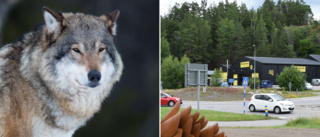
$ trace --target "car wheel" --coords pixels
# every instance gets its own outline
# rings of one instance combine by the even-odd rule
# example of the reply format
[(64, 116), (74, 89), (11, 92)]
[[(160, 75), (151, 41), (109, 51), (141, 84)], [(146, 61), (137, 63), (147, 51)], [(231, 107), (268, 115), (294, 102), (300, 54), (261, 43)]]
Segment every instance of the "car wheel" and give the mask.
[(274, 110), (275, 113), (277, 114), (281, 113), (281, 109), (279, 107), (275, 107)]
[(255, 110), (255, 106), (254, 105), (250, 105), (249, 110), (252, 112), (256, 111)]
[(171, 107), (173, 107), (175, 104), (175, 102), (173, 101), (169, 101), (168, 105)]

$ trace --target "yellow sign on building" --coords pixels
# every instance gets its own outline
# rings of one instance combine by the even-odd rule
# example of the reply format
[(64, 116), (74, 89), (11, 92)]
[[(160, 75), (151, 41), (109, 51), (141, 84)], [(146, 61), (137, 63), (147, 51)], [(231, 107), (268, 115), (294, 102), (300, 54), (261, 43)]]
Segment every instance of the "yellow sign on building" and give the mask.
[(274, 76), (274, 70), (269, 70), (269, 74), (273, 76)]
[(240, 64), (240, 68), (245, 68), (249, 67), (250, 64), (249, 61), (245, 61), (247, 62), (241, 62)]
[(225, 80), (227, 80), (227, 72), (222, 72), (221, 74), (221, 78)]
[(294, 66), (301, 72), (306, 72), (306, 66)]
[(234, 79), (237, 79), (238, 77), (237, 73), (236, 75), (235, 73), (233, 76)]
[(252, 77), (259, 77), (259, 73), (252, 73)]
[(234, 81), (233, 85), (236, 86), (238, 85), (238, 80), (234, 80)]

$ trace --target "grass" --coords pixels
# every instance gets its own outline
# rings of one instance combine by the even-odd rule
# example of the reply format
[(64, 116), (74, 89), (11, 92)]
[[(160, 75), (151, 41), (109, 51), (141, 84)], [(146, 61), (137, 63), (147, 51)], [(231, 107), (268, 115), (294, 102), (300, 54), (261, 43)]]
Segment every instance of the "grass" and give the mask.
[[(203, 101), (238, 101), (243, 100), (243, 93), (244, 89), (242, 88), (237, 88), (217, 87), (207, 87), (207, 92), (203, 93), (201, 88), (200, 96), (200, 100)], [(164, 91), (170, 94), (175, 96), (180, 97), (184, 100), (195, 101), (197, 100), (197, 88), (193, 88), (189, 87), (190, 88), (172, 89), (165, 89)], [(303, 91), (299, 91), (297, 95), (295, 91), (291, 91), (291, 98), (300, 98), (305, 97), (320, 96), (320, 90), (305, 90)], [(267, 88), (263, 89), (259, 89), (255, 90), (261, 93), (271, 93), (276, 94), (276, 91), (280, 91), (283, 93), (279, 95), (285, 98), (289, 98), (289, 91), (284, 91), (280, 89), (276, 89)], [(255, 91), (249, 88), (247, 89), (246, 90), (246, 100), (250, 99), (252, 95), (250, 94), (255, 93)]]
[(292, 129), (293, 128), (313, 129), (320, 129), (320, 119), (318, 118), (309, 118), (301, 117), (299, 118), (294, 120), (288, 121), (285, 125), (281, 126), (277, 126), (263, 127), (224, 127), (222, 128), (229, 129), (275, 129), (288, 128)]
[(307, 128), (320, 129), (320, 119), (318, 118), (310, 118), (300, 117), (300, 118), (290, 121), (282, 127), (295, 128)]
[[(209, 120), (207, 121), (241, 121), (258, 120), (273, 119), (277, 119), (274, 117), (266, 117), (262, 115), (247, 114), (243, 114), (226, 112), (214, 111), (204, 110), (200, 110), (200, 116), (199, 118), (203, 116), (206, 117), (204, 118)], [(171, 107), (161, 107), (161, 121), (167, 113), (171, 110)], [(194, 109), (192, 109), (191, 113), (193, 114), (194, 113), (198, 110)], [(180, 109), (179, 112), (182, 110), (184, 109)]]
[[(317, 92), (320, 92), (320, 90), (305, 90), (301, 91), (298, 91), (298, 95), (296, 92), (297, 91), (291, 91), (291, 98), (299, 98), (306, 97), (319, 96), (320, 94)], [(275, 91), (272, 93), (276, 94), (276, 91), (280, 91), (283, 93), (279, 95), (285, 98), (289, 98), (290, 94), (290, 91), (286, 91), (279, 89), (265, 88), (261, 89), (258, 89), (256, 90), (260, 92), (261, 93), (271, 93), (271, 91)], [(246, 91), (250, 92), (254, 92), (254, 90), (253, 89), (249, 89)]]

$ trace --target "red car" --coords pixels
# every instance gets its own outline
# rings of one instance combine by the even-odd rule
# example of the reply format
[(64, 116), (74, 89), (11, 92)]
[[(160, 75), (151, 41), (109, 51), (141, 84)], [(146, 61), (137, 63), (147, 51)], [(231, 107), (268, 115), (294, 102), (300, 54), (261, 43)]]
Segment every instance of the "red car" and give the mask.
[(182, 105), (182, 99), (178, 97), (174, 97), (164, 92), (161, 92), (161, 105), (167, 105), (171, 107), (173, 106), (178, 102), (180, 102)]

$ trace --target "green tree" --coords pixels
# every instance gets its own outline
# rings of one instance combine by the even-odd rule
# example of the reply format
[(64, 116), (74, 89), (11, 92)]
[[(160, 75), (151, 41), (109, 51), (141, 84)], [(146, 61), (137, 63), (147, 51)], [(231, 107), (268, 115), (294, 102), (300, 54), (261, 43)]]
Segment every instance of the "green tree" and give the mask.
[(293, 46), (291, 45), (287, 45), (287, 42), (288, 38), (281, 23), (279, 21), (276, 26), (277, 30), (276, 33), (275, 37), (276, 36), (273, 44), (272, 51), (271, 49), (272, 56), (279, 57), (294, 57), (295, 55), (294, 51), (293, 50)]
[(207, 63), (209, 62), (208, 55), (208, 46), (212, 44), (212, 41), (210, 35), (210, 31), (211, 29), (208, 23), (208, 21), (204, 21), (199, 15), (195, 15), (193, 16), (190, 14), (186, 14), (185, 18), (184, 18), (180, 24), (179, 34), (178, 32), (177, 34), (179, 35), (179, 39), (176, 40), (180, 41), (180, 55), (187, 54), (187, 55), (190, 59), (192, 62)]
[(315, 52), (317, 49), (317, 47), (308, 39), (302, 39), (304, 40), (300, 40), (300, 47), (298, 51), (298, 55), (301, 57), (307, 57), (309, 53), (310, 54), (315, 53)]
[(164, 58), (169, 56), (170, 54), (170, 45), (168, 41), (167, 41), (165, 37), (161, 37), (161, 59), (165, 59)]
[(285, 67), (282, 72), (281, 72), (279, 76), (278, 74), (276, 80), (280, 87), (281, 87), (288, 91), (289, 89), (288, 84), (289, 86), (289, 82), (291, 82), (291, 89), (293, 90), (297, 89), (301, 91), (304, 88), (305, 84), (306, 76), (305, 74), (300, 72), (296, 67), (292, 65), (291, 67)]
[[(255, 82), (254, 82), (254, 78), (252, 77), (249, 79), (249, 83), (248, 84), (249, 84), (249, 86), (251, 89), (254, 89), (254, 85), (255, 85), (255, 89), (259, 88), (260, 87), (260, 79), (258, 77), (255, 78)], [(254, 84), (254, 83), (256, 83)]]
[(161, 66), (161, 80), (163, 83), (163, 87), (166, 88), (171, 89), (182, 88), (184, 84), (185, 62), (186, 63), (190, 63), (190, 61), (188, 57), (186, 55), (181, 58), (181, 61), (179, 61), (177, 57), (172, 57), (174, 56), (170, 55), (169, 56), (163, 59)]
[(222, 78), (221, 73), (219, 69), (214, 69), (214, 73), (215, 74), (211, 75), (211, 84), (209, 85), (214, 86), (218, 87), (221, 86), (222, 82)]
[(217, 37), (218, 45), (217, 45), (220, 58), (220, 64), (229, 58), (231, 63), (232, 61), (233, 63), (232, 57), (234, 54), (235, 50), (234, 41), (236, 38), (236, 28), (234, 23), (233, 20), (230, 20), (226, 18), (227, 19), (222, 19), (219, 23), (219, 27), (216, 33), (217, 33)]
[(254, 37), (255, 37), (255, 44), (257, 48), (257, 51), (256, 55), (259, 56), (266, 56), (266, 57), (270, 56), (271, 53), (270, 52), (271, 48), (269, 44), (268, 45), (267, 32), (266, 24), (263, 19), (263, 16), (261, 15), (257, 23), (256, 29), (256, 33)]

